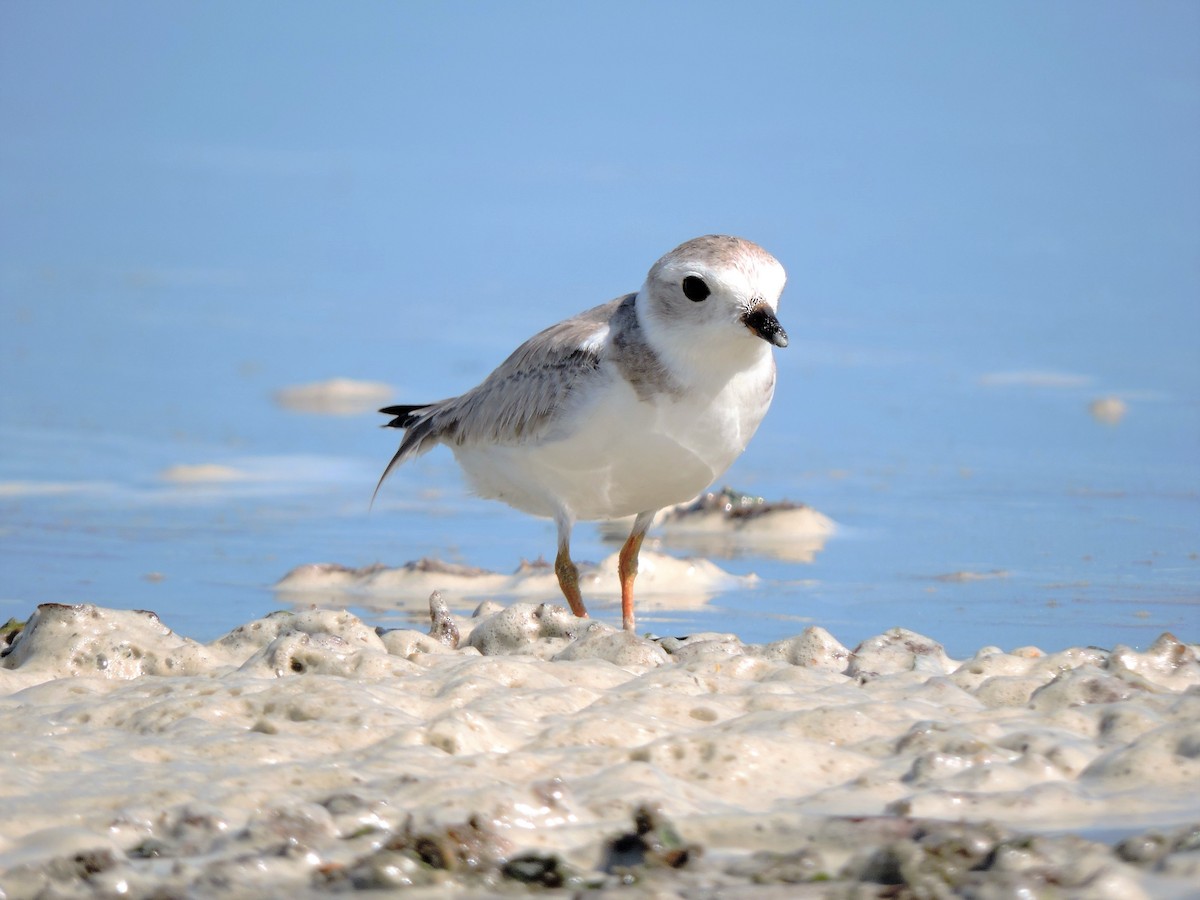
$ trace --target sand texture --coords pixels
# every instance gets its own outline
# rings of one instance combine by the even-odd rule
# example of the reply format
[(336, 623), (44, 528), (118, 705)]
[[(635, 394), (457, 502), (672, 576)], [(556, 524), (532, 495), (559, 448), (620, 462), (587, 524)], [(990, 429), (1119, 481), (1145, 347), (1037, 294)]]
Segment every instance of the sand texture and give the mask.
[(950, 896), (1188, 896), (1200, 877), (1200, 757), (1200, 649), (1165, 634), (1146, 650), (1077, 648), (1050, 654), (1031, 648), (983, 648), (967, 660), (953, 660), (930, 638), (897, 628), (849, 650), (819, 627), (769, 645), (745, 645), (729, 633), (647, 640), (546, 604), (483, 605), (474, 618), (455, 618), (435, 594), (429, 632), (377, 630), (349, 613), (316, 609), (253, 620), (208, 645), (176, 635), (151, 612), (46, 604), (8, 637), (0, 674), (0, 807), (0, 885), (6, 898), (74, 897), (308, 896), (406, 886), (417, 896), (481, 896), (549, 888), (694, 896)]

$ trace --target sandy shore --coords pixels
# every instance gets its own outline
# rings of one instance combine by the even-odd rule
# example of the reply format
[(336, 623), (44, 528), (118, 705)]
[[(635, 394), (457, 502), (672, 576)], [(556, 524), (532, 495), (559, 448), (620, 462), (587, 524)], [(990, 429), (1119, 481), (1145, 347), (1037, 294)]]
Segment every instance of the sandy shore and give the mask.
[(930, 638), (897, 628), (849, 650), (820, 627), (769, 645), (747, 645), (724, 633), (647, 641), (545, 604), (484, 605), (470, 620), (453, 617), (434, 599), (430, 633), (377, 630), (348, 613), (316, 609), (253, 620), (208, 645), (176, 635), (151, 613), (44, 604), (7, 644), (0, 669), (0, 753), (5, 762), (0, 823), (0, 884), (6, 897), (300, 895), (407, 886), (418, 895), (481, 895), (549, 887), (732, 896), (875, 896), (908, 887), (914, 896), (1058, 894), (1089, 897), (1190, 896), (1200, 872), (1200, 649), (1165, 634), (1147, 649), (981, 649), (968, 660), (953, 660)]

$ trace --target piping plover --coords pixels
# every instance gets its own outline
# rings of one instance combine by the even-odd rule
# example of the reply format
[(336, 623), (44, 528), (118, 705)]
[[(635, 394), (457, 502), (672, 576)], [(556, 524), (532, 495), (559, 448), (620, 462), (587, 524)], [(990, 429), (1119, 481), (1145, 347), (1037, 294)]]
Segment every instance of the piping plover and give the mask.
[(656, 511), (692, 498), (718, 478), (744, 450), (770, 405), (777, 374), (771, 346), (785, 347), (789, 341), (775, 314), (787, 275), (778, 261), (758, 245), (736, 237), (709, 235), (680, 245), (654, 263), (641, 289), (553, 325), (526, 341), (478, 386), (458, 396), (427, 404), (392, 406), (382, 410), (405, 435), (375, 490), (396, 466), (442, 442), (451, 449), (475, 493), (556, 522), (558, 542), (555, 570), (563, 593), (576, 617), (587, 617), (568, 543), (575, 521), (636, 516), (618, 559), (624, 629), (634, 629), (633, 588), (641, 543)]

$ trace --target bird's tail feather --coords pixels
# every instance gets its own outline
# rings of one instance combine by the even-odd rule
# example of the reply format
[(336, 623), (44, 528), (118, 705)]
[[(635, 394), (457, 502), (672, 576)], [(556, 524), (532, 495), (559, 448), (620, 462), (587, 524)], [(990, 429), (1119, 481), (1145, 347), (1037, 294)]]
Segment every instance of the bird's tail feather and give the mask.
[[(432, 404), (419, 404), (417, 405), (399, 405), (382, 408), (379, 412), (395, 417), (383, 426), (406, 429), (418, 422)], [(373, 492), (369, 508), (372, 506), (381, 486), (393, 469), (410, 456), (421, 452), (421, 440), (409, 440), (414, 435), (406, 435), (397, 451), (381, 475)]]
[(431, 404), (421, 404), (417, 405), (399, 405), (386, 407), (379, 410), (383, 414), (396, 417), (382, 427), (407, 428), (417, 420), (423, 411), (429, 408)]

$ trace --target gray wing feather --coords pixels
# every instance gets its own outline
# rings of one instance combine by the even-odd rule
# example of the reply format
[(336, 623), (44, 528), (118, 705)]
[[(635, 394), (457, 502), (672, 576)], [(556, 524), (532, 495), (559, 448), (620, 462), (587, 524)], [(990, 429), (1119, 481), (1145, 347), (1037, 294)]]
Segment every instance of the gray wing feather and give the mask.
[(416, 408), (392, 423), (407, 430), (397, 452), (380, 478), (380, 484), (396, 466), (429, 450), (438, 443), (461, 445), (482, 441), (503, 444), (517, 444), (543, 437), (587, 377), (596, 373), (602, 362), (598, 350), (584, 345), (609, 323), (624, 303), (632, 311), (633, 293), (547, 328), (522, 344), (478, 386), (458, 396)]

